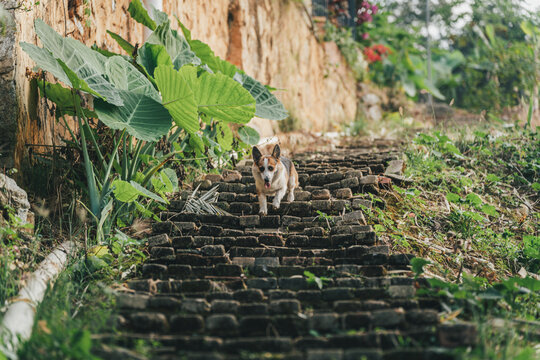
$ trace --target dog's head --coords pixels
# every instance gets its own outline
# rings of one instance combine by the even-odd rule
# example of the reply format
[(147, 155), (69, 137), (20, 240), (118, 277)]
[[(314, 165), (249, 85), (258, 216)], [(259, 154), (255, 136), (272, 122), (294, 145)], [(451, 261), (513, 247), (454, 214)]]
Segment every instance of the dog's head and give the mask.
[(275, 174), (280, 161), (280, 148), (277, 143), (274, 147), (271, 155), (262, 155), (261, 151), (257, 147), (253, 147), (252, 152), (254, 163), (254, 167), (259, 171), (264, 182), (265, 189), (271, 187), (272, 180)]

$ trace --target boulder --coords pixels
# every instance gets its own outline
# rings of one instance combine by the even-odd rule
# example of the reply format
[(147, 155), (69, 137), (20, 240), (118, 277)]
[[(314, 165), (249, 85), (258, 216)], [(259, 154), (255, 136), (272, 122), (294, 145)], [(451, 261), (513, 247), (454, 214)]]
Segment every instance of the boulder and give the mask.
[(24, 223), (33, 225), (34, 221), (34, 215), (30, 210), (30, 204), (28, 200), (27, 193), (21, 188), (17, 184), (12, 178), (0, 173), (0, 208), (3, 209), (7, 207), (13, 208), (17, 217)]

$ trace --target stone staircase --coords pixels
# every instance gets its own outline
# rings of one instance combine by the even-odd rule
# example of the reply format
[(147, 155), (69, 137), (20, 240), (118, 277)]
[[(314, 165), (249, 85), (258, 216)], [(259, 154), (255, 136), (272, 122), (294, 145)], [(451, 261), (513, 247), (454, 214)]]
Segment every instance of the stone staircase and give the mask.
[[(390, 148), (374, 152), (365, 148), (343, 148), (329, 153), (302, 154), (295, 157), (301, 185), (292, 204), (284, 202), (279, 210), (269, 209), (269, 216), (260, 217), (250, 165), (242, 166), (224, 176), (210, 176), (199, 185), (205, 189), (219, 185), (219, 206), (232, 215), (200, 215), (181, 213), (187, 193), (183, 194), (183, 200), (172, 201), (168, 211), (161, 214), (162, 221), (153, 225), (153, 236), (148, 239), (151, 256), (142, 267), (142, 278), (129, 281), (130, 292), (117, 293), (117, 306), (121, 315), (117, 320), (121, 333), (101, 336), (126, 348), (134, 348), (138, 339), (158, 341), (150, 359), (306, 359), (310, 360), (395, 359), (455, 359), (449, 348), (473, 343), (475, 327), (465, 323), (441, 324), (439, 318), (440, 304), (437, 299), (416, 297), (416, 289), (425, 282), (412, 276), (409, 263), (413, 255), (391, 253), (388, 244), (381, 243), (371, 227), (364, 224), (362, 208), (373, 206), (366, 193), (377, 194), (381, 186), (390, 186), (387, 177), (381, 177), (390, 161), (398, 159), (399, 153)], [(109, 350), (104, 357), (142, 358), (126, 350)]]

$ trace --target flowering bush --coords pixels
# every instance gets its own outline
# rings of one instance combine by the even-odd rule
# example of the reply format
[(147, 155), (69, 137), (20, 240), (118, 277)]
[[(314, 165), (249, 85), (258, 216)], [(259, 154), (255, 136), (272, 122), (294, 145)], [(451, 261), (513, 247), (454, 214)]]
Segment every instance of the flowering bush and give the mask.
[(363, 1), (359, 7), (357, 11), (356, 23), (359, 25), (373, 21), (373, 15), (377, 14), (378, 8), (378, 7), (379, 6), (370, 4), (368, 1)]
[(387, 47), (381, 44), (374, 44), (374, 45), (367, 47), (364, 48), (364, 54), (370, 64), (378, 61), (382, 61), (383, 58), (391, 53), (391, 50)]

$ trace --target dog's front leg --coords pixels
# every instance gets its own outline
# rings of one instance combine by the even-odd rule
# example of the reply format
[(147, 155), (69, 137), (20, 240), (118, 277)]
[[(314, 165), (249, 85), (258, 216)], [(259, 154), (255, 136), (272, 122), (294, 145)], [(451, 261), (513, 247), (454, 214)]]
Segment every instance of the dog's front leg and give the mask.
[(285, 187), (276, 192), (272, 204), (275, 209), (279, 209), (281, 201), (285, 195), (287, 190), (287, 188)]
[(267, 202), (266, 195), (262, 193), (260, 193), (258, 194), (259, 206), (259, 214), (263, 215), (267, 215), (268, 212), (267, 207)]

